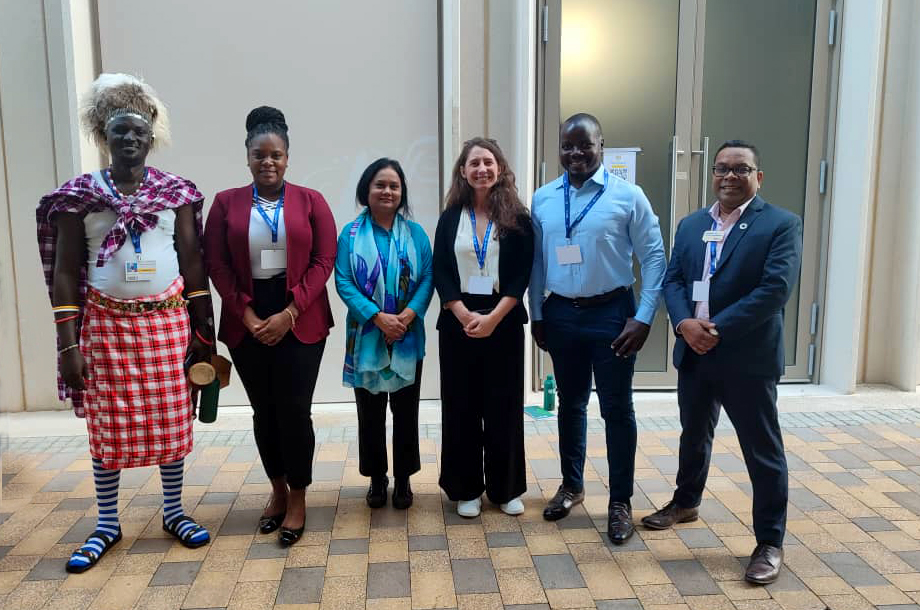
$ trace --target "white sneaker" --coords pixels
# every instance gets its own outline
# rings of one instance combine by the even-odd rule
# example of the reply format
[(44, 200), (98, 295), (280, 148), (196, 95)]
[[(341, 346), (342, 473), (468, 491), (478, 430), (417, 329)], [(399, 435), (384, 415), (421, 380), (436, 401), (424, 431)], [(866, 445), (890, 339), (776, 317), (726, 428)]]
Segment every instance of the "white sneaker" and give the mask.
[(459, 501), (457, 505), (457, 514), (466, 518), (473, 518), (479, 516), (481, 509), (481, 498), (475, 498), (477, 499), (466, 501)]
[(500, 507), (503, 512), (509, 515), (515, 516), (523, 514), (525, 510), (524, 504), (519, 496), (506, 503), (501, 504)]

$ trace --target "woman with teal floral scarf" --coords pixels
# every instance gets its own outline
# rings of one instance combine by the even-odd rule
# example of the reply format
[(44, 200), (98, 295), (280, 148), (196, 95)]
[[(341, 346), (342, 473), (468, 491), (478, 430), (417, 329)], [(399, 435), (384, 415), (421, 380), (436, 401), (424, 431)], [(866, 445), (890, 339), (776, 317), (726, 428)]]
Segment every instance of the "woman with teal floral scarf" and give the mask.
[(348, 311), (346, 322), (346, 344), (343, 380), (345, 386), (354, 388), (359, 422), (359, 472), (372, 479), (366, 498), (371, 509), (386, 505), (389, 482), (385, 432), (387, 400), (393, 415), (393, 472), (394, 476), (393, 507), (407, 509), (414, 501), (408, 477), (420, 470), (418, 415), (422, 363), (425, 349), (424, 316), (433, 294), (431, 246), (421, 225), (407, 219), (408, 201), (405, 177), (400, 164), (392, 159), (380, 158), (365, 169), (356, 187), (356, 200), (364, 209), (353, 222), (346, 225), (340, 234), (335, 267), (336, 288)]

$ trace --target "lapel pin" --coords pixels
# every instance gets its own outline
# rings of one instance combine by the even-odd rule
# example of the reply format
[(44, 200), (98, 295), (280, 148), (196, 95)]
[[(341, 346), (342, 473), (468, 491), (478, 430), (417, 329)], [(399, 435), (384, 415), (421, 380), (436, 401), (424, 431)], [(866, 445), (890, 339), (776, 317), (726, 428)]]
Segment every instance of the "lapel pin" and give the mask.
[(745, 230), (748, 226), (748, 224), (746, 223), (741, 223), (739, 226), (739, 227), (741, 230)]

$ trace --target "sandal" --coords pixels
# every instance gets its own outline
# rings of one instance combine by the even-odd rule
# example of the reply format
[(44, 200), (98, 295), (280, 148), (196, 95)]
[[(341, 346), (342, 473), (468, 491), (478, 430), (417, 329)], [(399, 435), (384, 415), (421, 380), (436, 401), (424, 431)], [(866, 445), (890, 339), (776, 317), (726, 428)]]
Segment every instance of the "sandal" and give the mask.
[[(85, 540), (84, 545), (90, 544), (99, 549), (98, 552), (86, 549), (82, 546), (74, 552), (65, 567), (66, 572), (76, 574), (82, 573), (94, 566), (111, 547), (122, 539), (122, 533), (120, 529), (114, 538), (109, 533), (98, 530), (94, 532)], [(77, 562), (79, 563), (72, 563), (75, 557), (85, 557), (90, 563)]]
[[(168, 523), (164, 521), (163, 526), (163, 530), (175, 537), (181, 544), (187, 548), (192, 549), (198, 548), (206, 544), (210, 541), (210, 536), (206, 528), (198, 524), (190, 517), (186, 515), (182, 515)], [(199, 536), (203, 532), (205, 536)]]

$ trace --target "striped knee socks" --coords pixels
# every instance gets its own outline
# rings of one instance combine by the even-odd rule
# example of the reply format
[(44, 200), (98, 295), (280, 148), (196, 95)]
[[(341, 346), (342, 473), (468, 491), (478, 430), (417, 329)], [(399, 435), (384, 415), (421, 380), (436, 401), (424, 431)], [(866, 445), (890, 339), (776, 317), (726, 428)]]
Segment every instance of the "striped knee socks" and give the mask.
[[(164, 500), (163, 509), (163, 516), (164, 524), (168, 526), (185, 516), (182, 506), (181, 497), (184, 475), (184, 458), (168, 464), (160, 464), (160, 469)], [(178, 526), (177, 533), (180, 539), (184, 539), (193, 544), (200, 544), (210, 539), (207, 530), (190, 520), (186, 520)]]
[[(101, 460), (93, 457), (92, 461), (98, 512), (98, 519), (96, 528), (94, 533), (103, 533), (109, 538), (114, 540), (120, 533), (120, 524), (118, 518), (118, 498), (120, 478), (120, 470), (110, 470), (103, 468)], [(96, 558), (100, 557), (107, 545), (106, 541), (98, 536), (92, 535), (71, 557), (67, 564), (72, 568), (84, 568), (95, 562), (88, 554)]]

